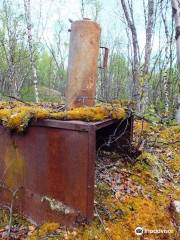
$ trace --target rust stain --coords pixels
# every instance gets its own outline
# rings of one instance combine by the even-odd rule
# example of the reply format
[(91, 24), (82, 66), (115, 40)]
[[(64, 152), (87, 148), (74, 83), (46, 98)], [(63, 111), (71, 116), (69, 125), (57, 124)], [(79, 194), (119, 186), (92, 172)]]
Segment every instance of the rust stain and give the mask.
[(4, 158), (5, 164), (5, 182), (8, 188), (12, 190), (14, 190), (22, 186), (24, 177), (24, 173), (25, 163), (24, 159), (19, 150), (17, 145), (16, 144), (13, 140), (11, 144), (7, 146)]
[[(71, 27), (70, 44), (69, 56), (68, 65), (68, 82), (66, 92), (66, 96), (68, 104), (69, 109), (74, 107), (78, 107), (86, 105), (87, 106), (94, 106), (95, 102), (96, 87), (97, 71), (97, 65), (98, 59), (99, 45), (101, 30), (99, 25), (95, 22), (87, 20), (83, 20), (81, 21), (77, 21), (73, 22)], [(78, 100), (83, 97), (85, 97), (83, 101)]]
[[(95, 169), (96, 149), (104, 143), (101, 139), (105, 139), (115, 131), (119, 125), (120, 121), (109, 119), (97, 122), (69, 121), (47, 120), (32, 122), (27, 132), (22, 136), (15, 134), (13, 136), (0, 125), (0, 174), (6, 171), (5, 178), (5, 183), (13, 190), (23, 187), (15, 206), (20, 213), (37, 223), (41, 224), (47, 221), (57, 221), (66, 225), (73, 224), (76, 220), (77, 215), (90, 221), (93, 217), (94, 201), (94, 177)], [(123, 133), (126, 125), (126, 130), (124, 135), (118, 145), (123, 146), (126, 141), (130, 144), (132, 135), (132, 126), (133, 118), (126, 119), (119, 130), (119, 134)], [(10, 202), (12, 196), (0, 194), (0, 203), (5, 202)], [(3, 138), (1, 133), (4, 133)]]

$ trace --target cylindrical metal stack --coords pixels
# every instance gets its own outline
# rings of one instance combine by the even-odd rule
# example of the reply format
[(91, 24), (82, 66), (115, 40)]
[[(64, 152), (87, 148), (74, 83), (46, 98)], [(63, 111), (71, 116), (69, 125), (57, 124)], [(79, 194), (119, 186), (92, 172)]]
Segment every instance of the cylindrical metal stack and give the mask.
[(68, 64), (68, 81), (66, 91), (66, 97), (69, 109), (76, 107), (85, 106), (94, 106), (95, 100), (96, 90), (97, 68), (99, 48), (101, 29), (97, 23), (87, 19), (72, 22), (71, 28), (70, 41), (69, 57)]

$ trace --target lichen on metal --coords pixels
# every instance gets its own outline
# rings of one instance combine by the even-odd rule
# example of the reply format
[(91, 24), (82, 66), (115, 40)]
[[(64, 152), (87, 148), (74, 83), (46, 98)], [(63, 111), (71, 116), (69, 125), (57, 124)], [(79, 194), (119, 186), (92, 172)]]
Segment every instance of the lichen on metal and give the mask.
[(75, 210), (59, 201), (52, 198), (46, 197), (48, 196), (44, 196), (41, 198), (41, 202), (47, 201), (49, 204), (49, 206), (52, 211), (56, 211), (62, 213), (66, 215), (73, 214), (75, 213)]

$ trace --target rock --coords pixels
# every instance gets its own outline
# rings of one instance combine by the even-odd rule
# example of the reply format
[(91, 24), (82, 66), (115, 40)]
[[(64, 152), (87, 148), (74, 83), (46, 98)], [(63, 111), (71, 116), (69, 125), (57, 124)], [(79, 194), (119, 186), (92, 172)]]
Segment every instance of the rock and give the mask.
[(8, 237), (8, 236), (7, 232), (3, 232), (1, 236), (2, 236), (2, 239), (4, 239)]
[(175, 210), (177, 214), (180, 214), (180, 201), (175, 200), (173, 203), (175, 207)]
[(175, 115), (176, 120), (176, 123), (179, 124), (180, 124), (180, 109), (179, 107), (176, 111), (176, 117)]
[(35, 226), (32, 225), (28, 226), (28, 228), (29, 232), (33, 232), (35, 230)]
[(170, 207), (169, 209), (172, 215), (172, 219), (173, 217), (174, 222), (177, 227), (180, 226), (180, 201), (176, 200), (172, 200), (174, 201), (171, 201)]
[(124, 215), (124, 213), (122, 209), (116, 209), (115, 212), (116, 216), (117, 216), (121, 219)]

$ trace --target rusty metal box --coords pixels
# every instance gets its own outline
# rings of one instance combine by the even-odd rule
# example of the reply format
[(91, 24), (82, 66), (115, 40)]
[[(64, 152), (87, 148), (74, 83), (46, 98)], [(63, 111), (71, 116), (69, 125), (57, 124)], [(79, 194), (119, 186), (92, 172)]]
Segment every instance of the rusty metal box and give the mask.
[[(106, 138), (111, 134), (118, 125), (120, 121), (106, 120), (99, 122), (66, 121), (52, 120), (41, 120), (43, 121), (32, 122), (30, 127), (22, 134), (13, 133), (1, 126), (0, 127), (0, 202), (5, 204), (10, 203), (13, 191), (17, 191), (15, 202), (15, 208), (23, 215), (35, 223), (40, 224), (49, 221), (57, 221), (67, 225), (80, 222), (86, 220), (90, 220), (93, 218), (94, 188), (96, 149), (102, 143), (97, 140), (102, 138)], [(124, 121), (125, 126), (120, 130), (124, 132), (125, 140), (131, 141), (132, 133), (132, 116)]]

